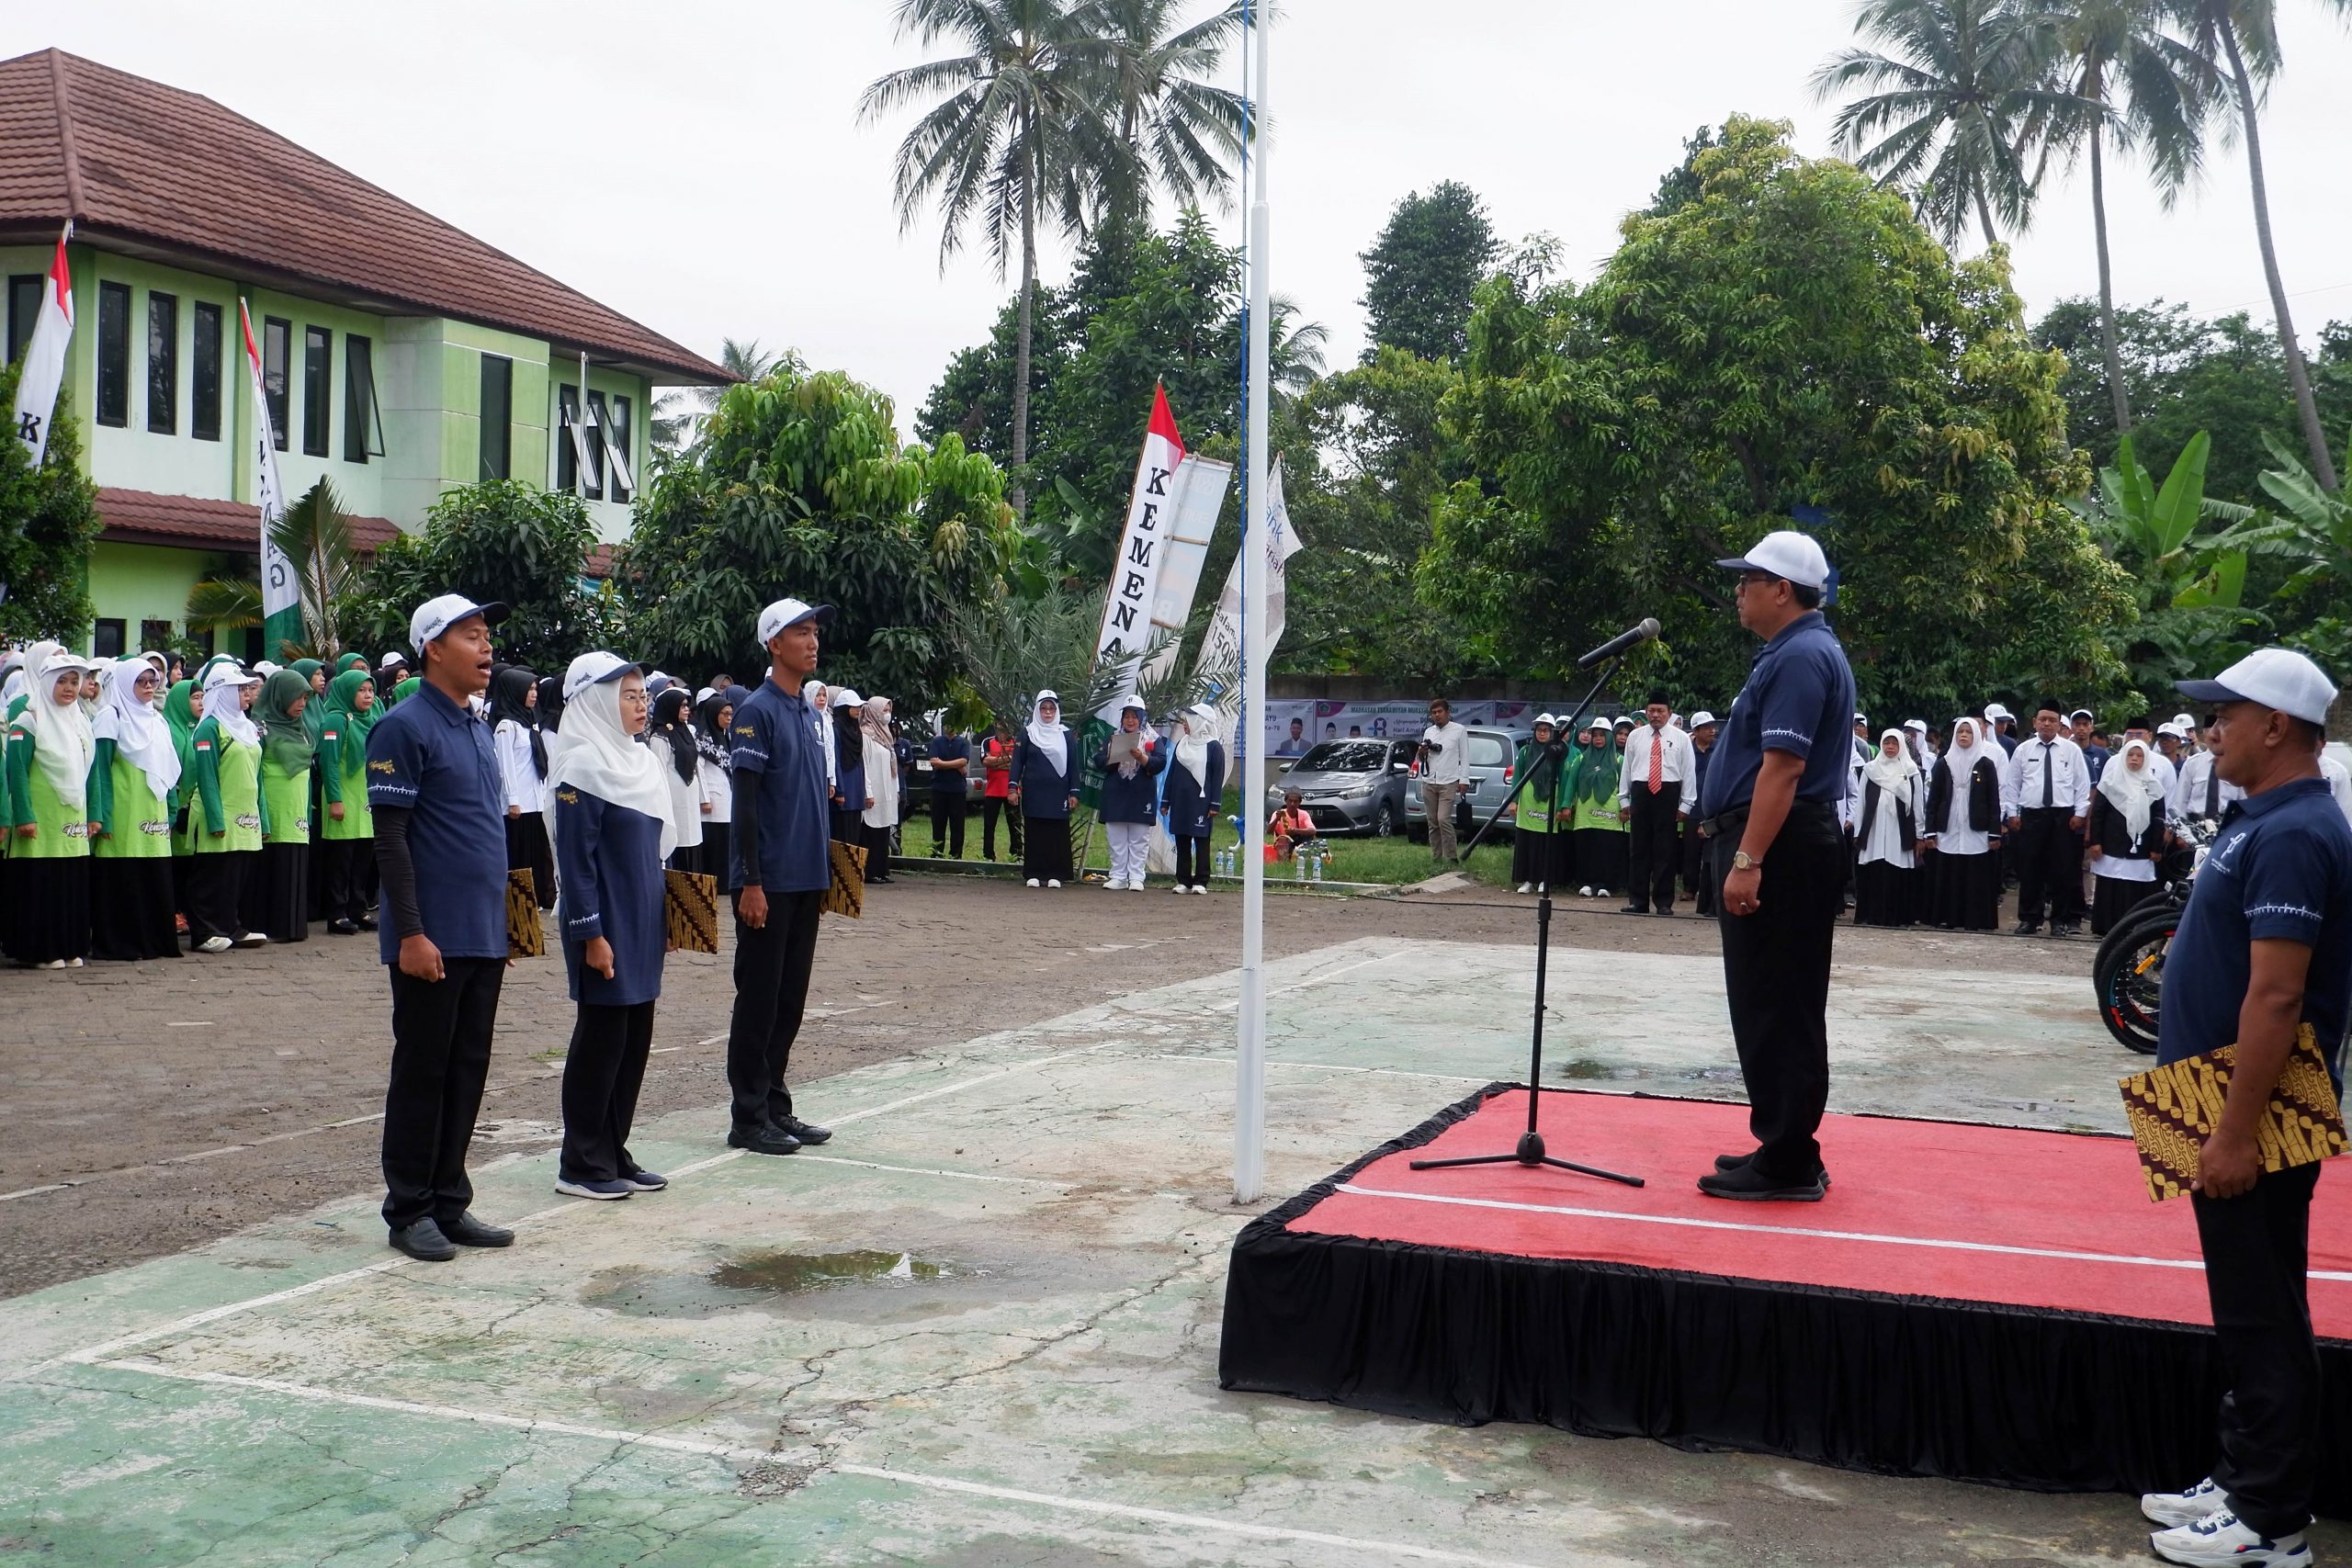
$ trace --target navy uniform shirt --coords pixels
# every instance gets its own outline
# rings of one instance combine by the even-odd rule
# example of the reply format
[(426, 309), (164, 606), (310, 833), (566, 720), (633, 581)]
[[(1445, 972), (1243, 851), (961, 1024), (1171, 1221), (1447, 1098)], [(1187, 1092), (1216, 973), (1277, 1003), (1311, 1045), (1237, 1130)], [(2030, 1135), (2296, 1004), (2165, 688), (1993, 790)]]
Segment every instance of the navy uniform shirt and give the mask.
[(1749, 807), (1765, 750), (1788, 751), (1804, 760), (1796, 792), (1797, 800), (1834, 805), (1846, 793), (1852, 752), (1847, 742), (1857, 705), (1854, 679), (1839, 642), (1816, 610), (1802, 615), (1765, 644), (1756, 656), (1750, 675), (1723, 723), (1703, 776), (1700, 814), (1704, 818)]
[(2165, 955), (2158, 1060), (2167, 1064), (2234, 1043), (2250, 978), (2250, 944), (2255, 940), (2284, 939), (2311, 946), (2301, 1021), (2311, 1023), (2341, 1093), (2340, 1050), (2352, 1012), (2352, 827), (2334, 802), (2324, 777), (2284, 784), (2230, 805), (2211, 852), (2195, 875), (2190, 898)]
[(965, 792), (967, 788), (967, 778), (971, 750), (969, 739), (961, 735), (951, 734), (933, 737), (929, 745), (929, 756), (933, 761), (961, 760), (967, 763), (966, 771), (933, 769), (930, 775), (931, 786), (934, 793), (953, 795)]
[[(374, 724), (366, 748), (369, 808), (409, 810), (408, 838), (424, 932), (447, 958), (504, 958), (508, 955), (504, 907), (507, 864), (504, 791), (489, 727), (428, 682)], [(400, 937), (388, 908), (379, 932), (381, 962), (397, 964)]]
[[(662, 821), (564, 784), (556, 792), (556, 843), (562, 898), (564, 955), (571, 999), (592, 1005), (627, 1007), (658, 999), (667, 941), (664, 875), (660, 846)], [(614, 974), (610, 979), (584, 966), (584, 944), (601, 935), (613, 950)]]
[(756, 881), (769, 896), (826, 889), (831, 883), (829, 794), (823, 749), (831, 740), (820, 716), (804, 695), (787, 694), (770, 675), (733, 715), (730, 742), (734, 773), (755, 780), (760, 865), (749, 875), (743, 863), (741, 835), (732, 837), (729, 886), (731, 891)]

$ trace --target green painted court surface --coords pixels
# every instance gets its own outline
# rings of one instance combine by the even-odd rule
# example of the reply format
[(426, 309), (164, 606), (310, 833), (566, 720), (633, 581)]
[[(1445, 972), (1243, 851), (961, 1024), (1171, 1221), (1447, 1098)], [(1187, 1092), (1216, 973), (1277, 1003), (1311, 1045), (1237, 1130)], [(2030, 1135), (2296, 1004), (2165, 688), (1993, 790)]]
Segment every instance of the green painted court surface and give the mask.
[[(1218, 1391), (1215, 1370), (1226, 1254), (1247, 1214), (1230, 1205), (1234, 976), (1159, 989), (805, 1086), (799, 1109), (839, 1131), (824, 1150), (778, 1160), (726, 1152), (724, 1107), (669, 1117), (632, 1140), (640, 1160), (676, 1178), (669, 1192), (601, 1205), (555, 1196), (552, 1149), (480, 1154), (478, 1213), (519, 1228), (514, 1247), (424, 1266), (390, 1253), (368, 1193), (167, 1258), (0, 1303), (0, 1562), (182, 1564), (1475, 1563), (1759, 1561), (1708, 1508), (1731, 1488), (1799, 1472), (1792, 1497), (1863, 1483), (1830, 1472), (1513, 1427), (1459, 1430)], [(1518, 949), (1382, 941), (1331, 947), (1271, 966), (1270, 1199), (1290, 1194), (1487, 1081), (1522, 1075), (1532, 959)], [(1838, 1107), (2053, 1126), (2120, 1126), (2113, 1079), (2134, 1064), (2098, 1030), (2083, 981), (1968, 971), (1840, 970), (1832, 998)], [(1736, 1098), (1715, 959), (1566, 951), (1555, 955), (1552, 1083)]]

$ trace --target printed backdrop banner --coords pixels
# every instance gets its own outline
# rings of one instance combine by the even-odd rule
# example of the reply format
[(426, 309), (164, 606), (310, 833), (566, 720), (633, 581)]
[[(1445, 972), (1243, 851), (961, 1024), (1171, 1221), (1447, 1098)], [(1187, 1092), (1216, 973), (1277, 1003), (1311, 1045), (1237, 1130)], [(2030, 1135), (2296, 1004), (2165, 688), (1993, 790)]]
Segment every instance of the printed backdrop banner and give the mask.
[[(1317, 699), (1270, 700), (1262, 740), (1274, 759), (1296, 759), (1321, 741), (1352, 739), (1418, 739), (1428, 723), (1426, 699), (1355, 702)], [(1566, 711), (1568, 701), (1467, 700), (1452, 704), (1452, 716), (1463, 725), (1527, 728), (1537, 713)]]
[(1136, 475), (1125, 527), (1113, 566), (1102, 621), (1098, 633), (1095, 668), (1109, 664), (1125, 671), (1102, 708), (1086, 717), (1080, 729), (1081, 804), (1099, 807), (1101, 777), (1090, 763), (1115, 727), (1122, 700), (1131, 688), (1151, 634), (1152, 612), (1172, 529), (1178, 472), (1185, 458), (1182, 440), (1162, 387), (1156, 384), (1153, 410)]

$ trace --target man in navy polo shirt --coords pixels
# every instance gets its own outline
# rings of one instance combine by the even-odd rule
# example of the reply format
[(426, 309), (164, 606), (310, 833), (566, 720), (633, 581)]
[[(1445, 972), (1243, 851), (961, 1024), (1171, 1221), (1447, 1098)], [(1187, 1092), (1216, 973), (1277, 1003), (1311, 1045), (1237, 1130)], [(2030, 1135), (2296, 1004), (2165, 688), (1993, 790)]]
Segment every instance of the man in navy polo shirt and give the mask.
[(411, 640), (423, 660), (419, 690), (377, 723), (368, 738), (367, 775), (381, 886), (380, 953), (390, 973), (393, 1043), (381, 1149), (388, 1195), (382, 1209), (394, 1247), (422, 1260), (448, 1261), (458, 1246), (504, 1247), (513, 1232), (483, 1224), (468, 1213), (473, 1192), (464, 1165), (487, 1077), (495, 1016), (506, 963), (504, 795), (489, 730), (467, 706), (491, 682), (492, 626), (507, 616), (507, 606), (446, 593), (424, 604), (411, 617)]
[(830, 1139), (831, 1132), (796, 1118), (785, 1075), (804, 1010), (823, 898), (831, 882), (829, 792), (825, 762), (829, 735), (820, 713), (806, 697), (804, 684), (817, 669), (821, 626), (832, 619), (833, 609), (786, 598), (764, 608), (756, 629), (772, 660), (769, 673), (731, 718), (732, 805), (730, 877), (736, 919), (735, 998), (727, 1048), (732, 1107), (729, 1145), (761, 1154), (782, 1155)]
[(2183, 1564), (2310, 1564), (2305, 1538), (2316, 1467), (2321, 1370), (2307, 1304), (2307, 1236), (2319, 1165), (2264, 1172), (2256, 1132), (2301, 1025), (2311, 1025), (2341, 1095), (2341, 1052), (2352, 1017), (2352, 834), (2318, 766), (2325, 717), (2337, 690), (2309, 659), (2276, 647), (2258, 650), (2211, 680), (2181, 683), (2185, 696), (2220, 705), (2211, 748), (2216, 771), (2247, 794), (2228, 807), (2165, 955), (2157, 1055), (2166, 1064), (2235, 1043), (2235, 1065), (2218, 1124), (2203, 1145), (2192, 1201), (2228, 1389), (2221, 1408), (2219, 1455), (2212, 1476), (2184, 1493), (2143, 1496), (2143, 1514), (2167, 1528), (2151, 1537), (2157, 1555)]
[(1835, 925), (1842, 908), (1846, 863), (1838, 805), (1849, 788), (1851, 751), (1847, 731), (1856, 706), (1855, 681), (1839, 642), (1818, 611), (1831, 573), (1819, 544), (1800, 532), (1770, 533), (1742, 558), (1717, 563), (1739, 574), (1736, 594), (1741, 625), (1767, 640), (1725, 721), (1706, 771), (1700, 810), (1712, 846), (1726, 991), (1736, 1046), (1750, 1100), (1754, 1152), (1722, 1156), (1697, 1186), (1713, 1198), (1819, 1201), (1827, 1185), (1816, 1136), (1827, 1100), (1826, 998)]

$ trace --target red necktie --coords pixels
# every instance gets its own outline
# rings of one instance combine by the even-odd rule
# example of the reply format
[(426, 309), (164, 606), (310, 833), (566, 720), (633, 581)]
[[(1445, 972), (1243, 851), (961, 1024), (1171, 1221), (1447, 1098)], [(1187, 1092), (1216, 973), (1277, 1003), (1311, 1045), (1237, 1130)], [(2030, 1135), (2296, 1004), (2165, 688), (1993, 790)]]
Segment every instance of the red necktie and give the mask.
[(1647, 787), (1652, 795), (1660, 793), (1662, 786), (1662, 749), (1659, 733), (1654, 728), (1647, 772)]

